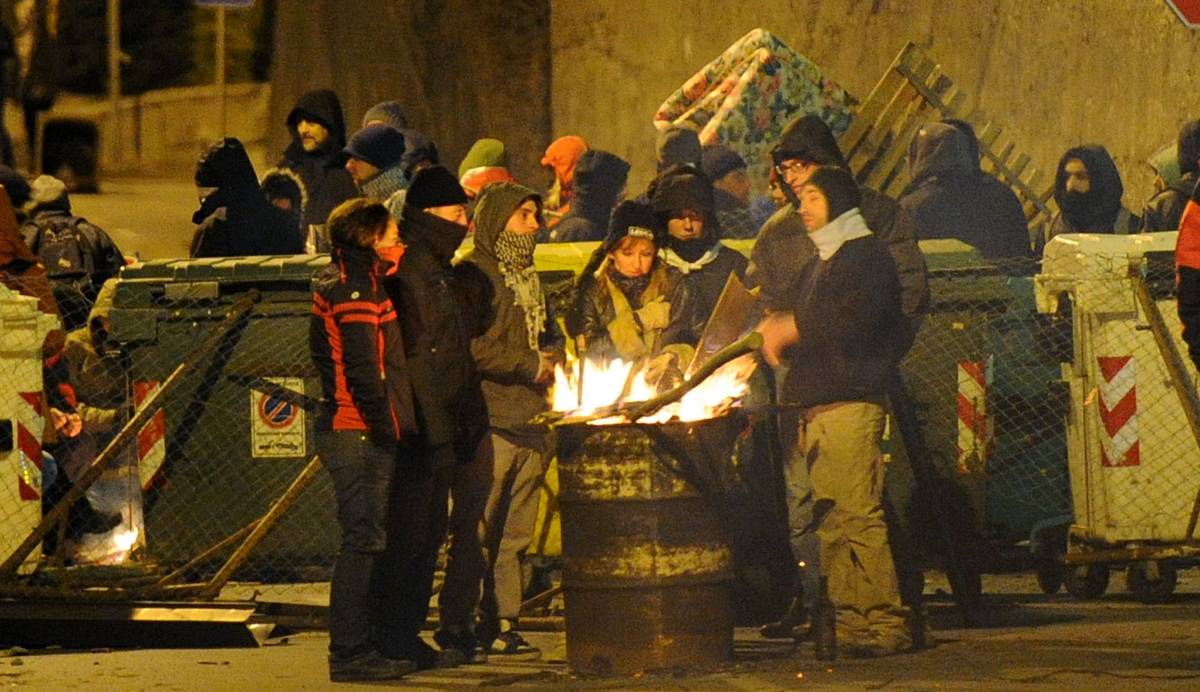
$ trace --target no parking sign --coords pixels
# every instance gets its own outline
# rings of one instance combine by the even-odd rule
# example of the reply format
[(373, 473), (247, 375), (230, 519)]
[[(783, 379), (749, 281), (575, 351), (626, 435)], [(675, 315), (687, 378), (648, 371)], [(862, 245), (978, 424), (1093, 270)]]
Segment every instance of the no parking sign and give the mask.
[[(252, 456), (262, 458), (306, 457), (305, 423), (304, 410), (297, 404), (273, 394), (251, 389), (250, 394), (251, 436)], [(280, 388), (304, 394), (304, 382), (302, 378), (263, 378)]]

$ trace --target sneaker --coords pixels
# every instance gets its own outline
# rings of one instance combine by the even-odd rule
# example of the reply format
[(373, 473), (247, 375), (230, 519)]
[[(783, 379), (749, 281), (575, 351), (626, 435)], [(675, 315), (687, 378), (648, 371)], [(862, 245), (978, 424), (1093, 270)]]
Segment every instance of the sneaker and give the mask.
[(435, 642), (444, 650), (455, 650), (462, 654), (466, 664), (487, 663), (487, 651), (479, 644), (475, 635), (469, 629), (458, 627), (449, 627), (437, 631), (434, 636)]
[(515, 630), (509, 630), (496, 635), (488, 649), (488, 655), (501, 657), (505, 659), (519, 661), (540, 659), (542, 651), (531, 645)]
[(372, 650), (351, 657), (329, 656), (330, 680), (334, 682), (360, 682), (398, 679), (418, 669), (413, 661), (409, 660), (387, 658), (376, 651)]

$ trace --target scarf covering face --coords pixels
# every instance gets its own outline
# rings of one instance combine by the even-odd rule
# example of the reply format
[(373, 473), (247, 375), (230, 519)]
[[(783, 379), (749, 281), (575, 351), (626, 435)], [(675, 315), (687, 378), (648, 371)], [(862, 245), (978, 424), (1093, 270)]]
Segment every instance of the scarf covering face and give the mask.
[(829, 260), (840, 248), (846, 242), (873, 234), (865, 223), (858, 208), (853, 208), (822, 227), (808, 234), (817, 248), (821, 260)]
[(529, 346), (533, 350), (539, 350), (541, 333), (544, 331), (547, 314), (546, 304), (537, 272), (533, 265), (533, 256), (536, 243), (535, 235), (529, 234), (518, 234), (503, 230), (496, 238), (495, 251), (500, 271), (506, 285), (514, 294), (514, 303), (523, 310)]

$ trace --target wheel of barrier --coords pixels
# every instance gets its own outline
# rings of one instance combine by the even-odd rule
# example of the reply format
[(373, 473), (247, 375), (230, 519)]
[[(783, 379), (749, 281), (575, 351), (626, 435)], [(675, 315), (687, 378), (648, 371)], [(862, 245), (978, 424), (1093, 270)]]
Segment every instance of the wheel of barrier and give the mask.
[(1128, 591), (1132, 594), (1142, 603), (1162, 603), (1170, 598), (1178, 582), (1178, 574), (1175, 565), (1169, 561), (1160, 561), (1156, 563), (1150, 562), (1140, 562), (1130, 564), (1126, 572), (1126, 583)]
[(1064, 583), (1069, 594), (1077, 600), (1097, 600), (1105, 593), (1109, 582), (1110, 574), (1109, 567), (1102, 565), (1074, 566), (1067, 569), (1064, 576)]

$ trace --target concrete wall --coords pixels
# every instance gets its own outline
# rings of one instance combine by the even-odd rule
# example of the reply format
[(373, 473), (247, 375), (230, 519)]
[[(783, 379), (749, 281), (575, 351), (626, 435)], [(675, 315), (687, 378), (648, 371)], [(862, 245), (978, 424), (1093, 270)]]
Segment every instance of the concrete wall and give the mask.
[(438, 145), (443, 162), (453, 170), (476, 138), (497, 137), (507, 144), (512, 171), (522, 180), (540, 180), (539, 160), (549, 138), (549, 0), (405, 0), (287, 0), (279, 9), (272, 79), (271, 130), (272, 152), (280, 152), (289, 139), (283, 122), (298, 96), (314, 88), (331, 88), (340, 95), (349, 134), (356, 130), (366, 109), (381, 100), (398, 100), (405, 106), (411, 127), (421, 130)]
[[(199, 155), (211, 144), (225, 135), (239, 137), (260, 175), (267, 163), (267, 131), (270, 84), (231, 84), (226, 86), (227, 129), (224, 135), (220, 130), (218, 112), (219, 96), (214, 86), (187, 87), (158, 90), (120, 99), (115, 129), (112, 106), (106, 99), (70, 94), (62, 94), (52, 109), (41, 116), (41, 126), (58, 121), (82, 121), (94, 124), (99, 136), (99, 165), (103, 174), (123, 172), (184, 178), (192, 178)], [(7, 108), (6, 123), (13, 138), (19, 168), (30, 170), (19, 108)]]
[(918, 42), (970, 98), (967, 104), (1006, 126), (1016, 143), (1033, 157), (1033, 164), (1052, 171), (1063, 151), (1071, 145), (1092, 141), (1107, 145), (1125, 178), (1126, 204), (1138, 210), (1151, 190), (1152, 175), (1141, 162), (1174, 138), (1182, 121), (1200, 116), (1200, 34), (1185, 28), (1162, 0), (1067, 0), (1060, 2), (1013, 0), (765, 0), (735, 3), (722, 0), (660, 0), (652, 4), (625, 0), (569, 0), (551, 4), (553, 135), (579, 133), (597, 147), (610, 149), (632, 162), (631, 190), (644, 185), (652, 174), (655, 133), (650, 121), (656, 109), (681, 83), (744, 33), (763, 26), (822, 67), (826, 74), (862, 100), (907, 41)]

